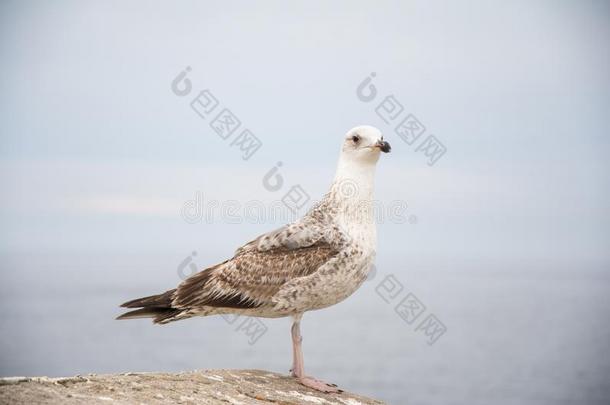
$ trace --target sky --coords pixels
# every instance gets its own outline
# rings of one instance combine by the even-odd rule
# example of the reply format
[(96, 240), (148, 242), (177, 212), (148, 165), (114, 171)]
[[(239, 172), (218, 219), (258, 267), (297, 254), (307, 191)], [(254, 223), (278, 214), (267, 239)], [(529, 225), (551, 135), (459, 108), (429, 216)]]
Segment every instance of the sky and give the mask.
[[(406, 202), (405, 223), (381, 222), (379, 254), (392, 262), (407, 254), (419, 260), (493, 260), (503, 263), (538, 261), (570, 267), (584, 262), (607, 269), (610, 201), (608, 174), (610, 86), (609, 7), (603, 2), (292, 2), (151, 2), (7, 2), (0, 6), (0, 54), (3, 59), (0, 78), (0, 183), (4, 194), (0, 203), (1, 249), (14, 255), (42, 252), (127, 252), (165, 250), (179, 256), (197, 248), (228, 253), (246, 239), (281, 225), (280, 219), (253, 224), (232, 224), (220, 217), (211, 224), (189, 224), (179, 215), (183, 205), (199, 192), (218, 202), (279, 201), (292, 185), (300, 185), (314, 202), (330, 185), (343, 134), (358, 123), (378, 126), (394, 149), (379, 162), (375, 198), (387, 207), (394, 201)], [(237, 147), (215, 133), (210, 126), (213, 117), (201, 118), (189, 104), (205, 88), (215, 95), (221, 108), (229, 108), (263, 145), (246, 161)], [(413, 114), (446, 148), (445, 154), (431, 167), (426, 156), (394, 133), (396, 122), (386, 123), (375, 110), (386, 96), (394, 96), (404, 108), (403, 116)], [(268, 191), (261, 180), (279, 161), (285, 184), (280, 191)], [(171, 82), (188, 66), (192, 90), (186, 97), (173, 94)], [(373, 72), (377, 98), (368, 103), (357, 98), (357, 86)]]

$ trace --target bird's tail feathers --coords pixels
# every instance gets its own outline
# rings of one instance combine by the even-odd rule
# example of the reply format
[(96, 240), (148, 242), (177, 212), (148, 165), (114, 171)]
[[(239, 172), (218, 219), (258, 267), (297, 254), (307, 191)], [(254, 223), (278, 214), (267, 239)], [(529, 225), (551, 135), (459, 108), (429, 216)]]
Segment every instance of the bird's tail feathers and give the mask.
[(130, 308), (140, 308), (125, 313), (116, 318), (118, 320), (145, 318), (153, 318), (153, 323), (167, 323), (179, 318), (184, 309), (173, 308), (172, 305), (173, 296), (176, 290), (174, 289), (161, 294), (135, 299), (122, 304), (121, 307)]

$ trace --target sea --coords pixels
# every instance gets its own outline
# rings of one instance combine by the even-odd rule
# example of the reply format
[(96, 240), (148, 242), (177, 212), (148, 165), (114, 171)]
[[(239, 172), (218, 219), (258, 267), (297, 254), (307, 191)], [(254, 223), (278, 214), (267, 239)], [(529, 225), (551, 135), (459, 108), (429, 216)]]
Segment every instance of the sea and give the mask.
[[(306, 313), (301, 324), (306, 374), (340, 385), (345, 390), (385, 401), (390, 404), (500, 404), (505, 405), (610, 404), (610, 273), (607, 268), (588, 264), (578, 268), (540, 262), (515, 263), (445, 260), (435, 263), (392, 260), (391, 256), (378, 264), (359, 290), (345, 301), (330, 308)], [(190, 270), (190, 262), (204, 259), (173, 252), (52, 252), (3, 252), (1, 258), (0, 376), (63, 376), (141, 371), (174, 372), (197, 369), (262, 369), (287, 374), (291, 364), (290, 319), (263, 319), (219, 316), (186, 320), (163, 326), (154, 325), (148, 320), (116, 321), (120, 302), (160, 292), (175, 286)]]

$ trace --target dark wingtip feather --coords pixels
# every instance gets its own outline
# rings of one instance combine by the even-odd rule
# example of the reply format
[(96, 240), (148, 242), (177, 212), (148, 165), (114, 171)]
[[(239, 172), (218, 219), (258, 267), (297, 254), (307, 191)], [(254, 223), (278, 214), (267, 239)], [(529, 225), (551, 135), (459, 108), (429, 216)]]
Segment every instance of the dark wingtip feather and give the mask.
[(128, 301), (120, 305), (121, 307), (128, 308), (153, 307), (171, 307), (172, 298), (176, 290), (174, 289), (161, 294), (144, 297)]
[(170, 319), (181, 313), (182, 311), (178, 309), (166, 308), (143, 308), (127, 312), (115, 318), (117, 320), (123, 320), (145, 318), (154, 318), (153, 321), (155, 323), (161, 323)]
[(156, 314), (153, 309), (149, 309), (145, 308), (144, 309), (140, 309), (127, 312), (115, 318), (117, 320), (135, 319), (138, 318), (148, 318), (156, 316)]

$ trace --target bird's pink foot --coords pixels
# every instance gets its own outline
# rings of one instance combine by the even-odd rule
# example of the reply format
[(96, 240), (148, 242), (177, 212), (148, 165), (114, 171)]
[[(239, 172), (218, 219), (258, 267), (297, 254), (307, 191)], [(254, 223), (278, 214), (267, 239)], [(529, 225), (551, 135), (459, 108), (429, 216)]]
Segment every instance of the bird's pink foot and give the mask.
[(301, 384), (305, 386), (324, 393), (342, 393), (344, 390), (339, 389), (336, 384), (329, 384), (317, 379), (310, 377), (305, 376), (297, 379)]

